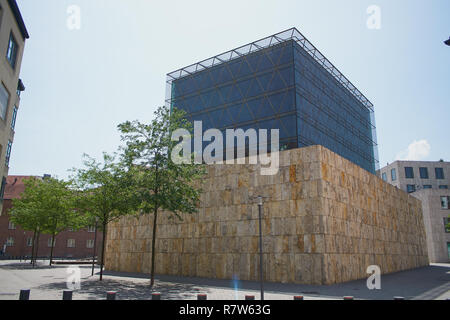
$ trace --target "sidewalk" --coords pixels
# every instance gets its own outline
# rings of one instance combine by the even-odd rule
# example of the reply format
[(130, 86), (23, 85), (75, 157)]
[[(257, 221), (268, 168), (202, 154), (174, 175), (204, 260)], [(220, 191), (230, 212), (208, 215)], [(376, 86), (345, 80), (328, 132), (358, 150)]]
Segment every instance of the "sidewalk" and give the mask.
[[(81, 289), (73, 293), (73, 300), (104, 300), (107, 291), (117, 291), (117, 298), (123, 300), (150, 300), (152, 292), (160, 292), (162, 299), (195, 300), (198, 293), (206, 293), (209, 300), (244, 300), (245, 295), (253, 295), (259, 300), (259, 282), (161, 276), (157, 276), (153, 291), (149, 286), (148, 275), (105, 271), (103, 282), (98, 281), (98, 268), (95, 269), (95, 275), (91, 277), (91, 267), (87, 265), (80, 265), (81, 279)], [(305, 295), (305, 300), (342, 299), (343, 296), (353, 296), (357, 299), (379, 299), (392, 300), (394, 296), (401, 296), (407, 299), (445, 299), (450, 297), (450, 264), (439, 264), (413, 270), (384, 275), (381, 279), (381, 290), (367, 290), (365, 279), (331, 286), (318, 286), (272, 283), (265, 283), (265, 299), (270, 300), (292, 300), (294, 295)], [(27, 263), (21, 263), (17, 261), (0, 261), (0, 300), (17, 300), (21, 289), (31, 289), (30, 300), (62, 300), (62, 291), (67, 289), (67, 266), (55, 266), (51, 268), (42, 262), (34, 269)]]

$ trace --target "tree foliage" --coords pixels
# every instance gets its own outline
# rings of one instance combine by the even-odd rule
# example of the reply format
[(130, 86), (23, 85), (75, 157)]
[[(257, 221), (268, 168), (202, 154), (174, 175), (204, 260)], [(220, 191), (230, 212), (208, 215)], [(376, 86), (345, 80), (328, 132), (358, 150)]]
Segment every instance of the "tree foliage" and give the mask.
[(115, 156), (103, 153), (103, 162), (99, 162), (85, 154), (84, 157), (84, 168), (71, 170), (75, 173), (73, 178), (75, 186), (77, 190), (77, 208), (84, 214), (91, 225), (97, 222), (103, 231), (100, 278), (102, 281), (103, 272), (105, 244), (106, 240), (107, 225), (125, 215), (135, 213), (136, 206), (133, 202), (130, 173), (115, 161)]
[(51, 266), (53, 255), (53, 248), (55, 237), (61, 232), (69, 228), (77, 229), (83, 226), (84, 221), (83, 217), (74, 208), (75, 195), (71, 187), (71, 183), (53, 178), (40, 179), (39, 178), (24, 179), (25, 189), (20, 198), (13, 200), (13, 205), (10, 212), (11, 220), (16, 224), (21, 226), (24, 230), (35, 232), (34, 243), (38, 238), (36, 234), (48, 234), (52, 236), (53, 243), (50, 258), (50, 264)]
[(170, 153), (179, 141), (172, 141), (172, 132), (178, 129), (185, 129), (192, 133), (192, 124), (186, 120), (184, 112), (175, 108), (171, 110), (166, 106), (157, 108), (154, 119), (148, 124), (144, 124), (138, 121), (128, 122), (119, 125), (122, 140), (126, 144), (122, 151), (122, 161), (132, 175), (133, 179), (133, 192), (138, 210), (145, 214), (153, 214), (152, 252), (151, 273), (151, 284), (154, 284), (154, 273), (156, 230), (158, 210), (163, 210), (170, 213), (169, 218), (177, 217), (182, 220), (182, 213), (196, 213), (201, 190), (198, 186), (198, 181), (205, 173), (204, 167), (193, 162), (186, 164), (175, 164), (171, 159)]

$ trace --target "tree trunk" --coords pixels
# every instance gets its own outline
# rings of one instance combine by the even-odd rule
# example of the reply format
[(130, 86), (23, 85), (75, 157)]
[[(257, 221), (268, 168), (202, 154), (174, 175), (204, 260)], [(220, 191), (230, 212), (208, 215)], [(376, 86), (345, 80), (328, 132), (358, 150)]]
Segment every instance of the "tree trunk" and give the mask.
[(100, 281), (102, 281), (103, 275), (104, 256), (105, 250), (106, 232), (106, 224), (107, 223), (103, 222), (103, 228), (102, 245), (102, 252), (101, 256), (100, 271)]
[(33, 267), (34, 267), (37, 261), (38, 254), (39, 244), (40, 233), (38, 230), (37, 234), (37, 238), (36, 240), (35, 251), (34, 258)]
[(31, 253), (30, 264), (32, 264), (34, 267), (34, 256), (35, 246), (36, 236), (37, 232), (35, 228), (33, 235), (32, 242), (32, 249)]
[(53, 258), (53, 253), (55, 241), (55, 233), (53, 233), (52, 236), (51, 250), (50, 255), (50, 260), (49, 265), (52, 266)]
[(96, 248), (97, 236), (98, 223), (96, 220), (95, 228), (94, 245), (93, 252), (92, 269), (91, 276), (95, 275), (94, 274), (95, 264)]
[(151, 281), (150, 286), (152, 287), (154, 284), (154, 276), (155, 256), (155, 248), (156, 238), (157, 222), (157, 218), (158, 208), (155, 208), (154, 213), (153, 231), (152, 238), (152, 242), (151, 267)]

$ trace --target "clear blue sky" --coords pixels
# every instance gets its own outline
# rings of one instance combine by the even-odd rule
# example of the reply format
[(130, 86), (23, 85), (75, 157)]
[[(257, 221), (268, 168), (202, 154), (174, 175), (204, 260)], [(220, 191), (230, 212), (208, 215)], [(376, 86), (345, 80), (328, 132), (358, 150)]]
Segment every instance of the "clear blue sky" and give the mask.
[[(17, 0), (31, 37), (26, 44), (21, 76), (27, 88), (23, 94), (16, 127), (16, 134), (12, 152), (10, 174), (31, 175), (53, 174), (62, 178), (68, 176), (67, 169), (80, 166), (83, 152), (98, 158), (103, 151), (115, 151), (121, 140), (115, 126), (127, 120), (149, 121), (156, 107), (164, 103), (166, 73), (291, 27), (296, 27), (374, 103), (375, 109), (381, 166), (393, 161), (399, 156), (419, 158), (425, 160), (450, 160), (449, 124), (450, 116), (450, 48), (442, 44), (450, 35), (450, 0), (370, 0), (330, 0), (302, 1), (298, 0), (158, 1), (136, 0)], [(81, 9), (81, 30), (67, 29), (67, 7), (77, 4)], [(370, 5), (377, 5), (381, 10), (381, 30), (368, 29), (366, 23), (369, 16), (366, 11)]]

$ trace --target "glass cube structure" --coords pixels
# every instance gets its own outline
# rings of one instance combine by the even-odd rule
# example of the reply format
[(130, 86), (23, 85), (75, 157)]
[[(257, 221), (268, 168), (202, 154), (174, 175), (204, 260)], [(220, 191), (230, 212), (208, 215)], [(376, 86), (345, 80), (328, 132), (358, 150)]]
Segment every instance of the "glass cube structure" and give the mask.
[(378, 153), (373, 104), (296, 29), (293, 28), (167, 74), (166, 103), (173, 107), (185, 110), (190, 121), (203, 121), (203, 131), (213, 128), (219, 129), (224, 132), (228, 129), (280, 129), (280, 149), (289, 149), (315, 145), (322, 145), (374, 174), (378, 167)]

